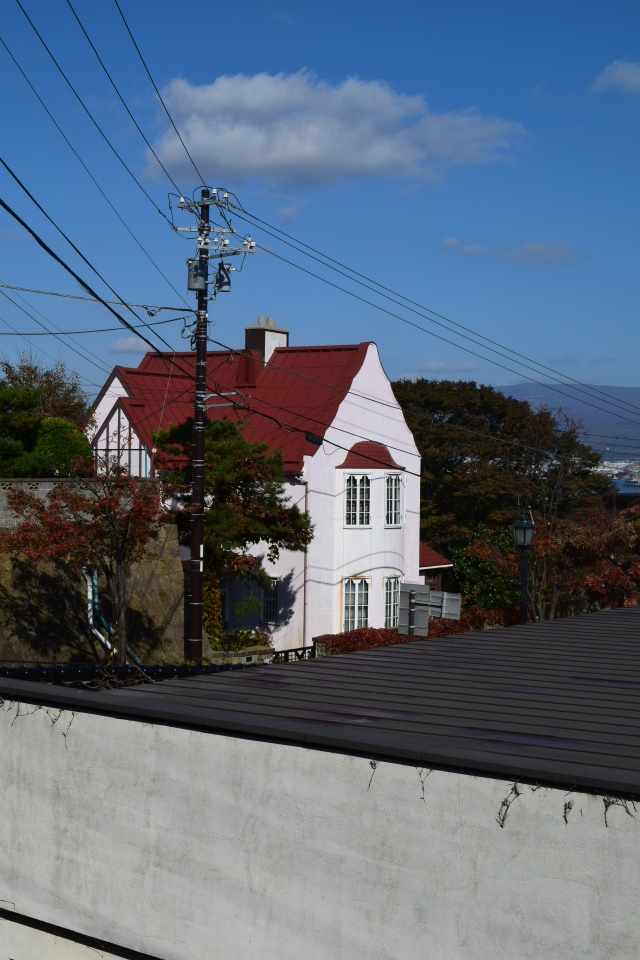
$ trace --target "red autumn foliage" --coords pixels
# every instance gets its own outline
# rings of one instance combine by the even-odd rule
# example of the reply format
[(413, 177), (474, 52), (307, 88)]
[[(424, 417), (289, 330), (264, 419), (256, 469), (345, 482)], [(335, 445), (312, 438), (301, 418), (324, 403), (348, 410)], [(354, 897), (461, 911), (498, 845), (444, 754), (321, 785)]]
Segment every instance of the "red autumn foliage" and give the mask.
[(406, 642), (406, 636), (399, 634), (396, 629), (373, 628), (361, 628), (349, 632), (330, 635), (325, 635), (314, 638), (317, 642), (325, 645), (329, 654), (339, 654), (396, 645)]
[(431, 619), (429, 623), (429, 638), (435, 638), (452, 636), (512, 625), (519, 622), (519, 611), (517, 607), (512, 607), (496, 609), (487, 609), (480, 607), (469, 607), (463, 613), (460, 620), (440, 619)]
[[(463, 613), (460, 620), (438, 619), (432, 618), (429, 622), (429, 639), (453, 636), (493, 628), (511, 625), (518, 622), (519, 611), (516, 607), (504, 609), (488, 610), (478, 607), (471, 607)], [(349, 632), (315, 637), (316, 642), (324, 644), (329, 654), (334, 655), (397, 645), (407, 642), (407, 637), (395, 629), (379, 628), (361, 628)]]
[(131, 476), (120, 465), (104, 464), (96, 475), (57, 485), (43, 498), (13, 489), (8, 495), (8, 506), (18, 518), (18, 526), (0, 533), (0, 553), (24, 557), (37, 564), (60, 560), (64, 561), (80, 572), (84, 566), (91, 565), (101, 570), (107, 581), (118, 620), (118, 651), (120, 663), (124, 663), (127, 637), (127, 587), (132, 564), (143, 559), (148, 542), (157, 539), (161, 524), (170, 518), (163, 504), (159, 484), (152, 480)]

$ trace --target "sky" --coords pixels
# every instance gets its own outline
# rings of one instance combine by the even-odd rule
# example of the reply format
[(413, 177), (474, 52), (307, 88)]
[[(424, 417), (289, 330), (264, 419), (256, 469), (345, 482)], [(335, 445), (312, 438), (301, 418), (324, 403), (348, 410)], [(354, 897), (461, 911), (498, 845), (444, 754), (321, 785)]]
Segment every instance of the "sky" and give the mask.
[[(631, 2), (395, 2), (301, 4), (248, 0), (240, 5), (185, 7), (174, 0), (120, 0), (123, 12), (176, 124), (206, 182), (233, 190), (247, 211), (441, 317), (389, 303), (252, 227), (256, 242), (368, 300), (367, 304), (259, 250), (232, 279), (232, 291), (211, 304), (212, 338), (242, 348), (244, 327), (264, 313), (291, 330), (291, 345), (376, 341), (389, 377), (464, 377), (496, 385), (519, 382), (527, 372), (510, 358), (498, 357), (459, 335), (467, 329), (568, 376), (588, 383), (640, 386), (638, 309), (640, 222), (637, 211), (640, 158), (640, 6)], [(170, 185), (110, 84), (65, 0), (20, 0), (80, 97), (76, 99), (35, 35), (16, 0), (5, 0), (0, 31), (3, 40), (112, 205), (136, 237), (134, 241), (65, 142), (2, 45), (0, 49), (0, 156), (119, 296), (134, 304), (180, 307), (186, 297), (186, 260), (194, 251), (194, 242), (174, 232), (157, 209), (167, 214)], [(0, 336), (0, 355), (12, 358), (30, 348), (46, 363), (61, 358), (95, 394), (115, 364), (137, 365), (144, 349), (101, 305), (4, 289), (31, 317), (0, 295), (0, 333), (38, 331), (38, 321), (63, 331), (108, 330), (69, 338)], [(190, 196), (200, 182), (166, 117), (112, 0), (72, 0), (75, 10), (142, 131), (181, 190)], [(4, 212), (0, 212), (0, 283), (82, 296), (82, 289)], [(65, 260), (108, 300), (114, 297), (36, 208), (5, 169), (0, 167), (0, 196)], [(173, 350), (188, 348), (178, 320), (156, 327)], [(108, 144), (120, 154), (148, 195), (128, 175)], [(107, 135), (104, 140), (82, 107), (83, 103)], [(243, 236), (248, 227), (237, 219), (233, 224)]]

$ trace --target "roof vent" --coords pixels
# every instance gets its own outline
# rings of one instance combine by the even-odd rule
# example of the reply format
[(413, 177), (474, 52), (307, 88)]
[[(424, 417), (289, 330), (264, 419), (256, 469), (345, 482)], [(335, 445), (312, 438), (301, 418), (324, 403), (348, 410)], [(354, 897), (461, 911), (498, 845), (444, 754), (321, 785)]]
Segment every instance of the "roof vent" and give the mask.
[(266, 365), (269, 361), (275, 349), (289, 346), (289, 333), (288, 329), (277, 327), (275, 318), (261, 315), (258, 319), (257, 325), (245, 327), (245, 351), (255, 351)]

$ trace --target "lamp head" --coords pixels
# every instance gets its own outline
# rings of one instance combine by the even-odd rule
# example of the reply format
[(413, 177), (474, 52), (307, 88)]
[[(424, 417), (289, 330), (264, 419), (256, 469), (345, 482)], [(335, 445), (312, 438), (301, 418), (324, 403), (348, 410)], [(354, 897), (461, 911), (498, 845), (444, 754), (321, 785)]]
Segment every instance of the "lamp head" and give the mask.
[(528, 549), (532, 543), (535, 531), (535, 524), (526, 518), (522, 513), (520, 517), (512, 526), (514, 541), (516, 546), (521, 549)]

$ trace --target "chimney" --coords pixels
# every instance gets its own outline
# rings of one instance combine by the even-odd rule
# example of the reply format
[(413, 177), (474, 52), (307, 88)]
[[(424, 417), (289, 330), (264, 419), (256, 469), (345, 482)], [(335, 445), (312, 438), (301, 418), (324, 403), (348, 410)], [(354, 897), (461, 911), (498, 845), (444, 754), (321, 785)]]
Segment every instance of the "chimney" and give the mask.
[(289, 331), (284, 328), (277, 327), (274, 317), (259, 316), (257, 325), (245, 327), (245, 351), (252, 351), (259, 356), (263, 363), (267, 363), (271, 357), (275, 349), (281, 347), (289, 347)]

